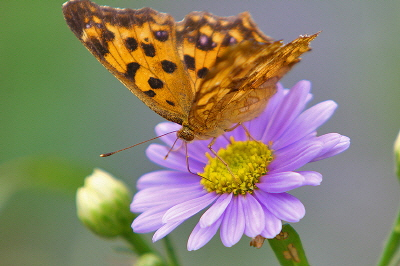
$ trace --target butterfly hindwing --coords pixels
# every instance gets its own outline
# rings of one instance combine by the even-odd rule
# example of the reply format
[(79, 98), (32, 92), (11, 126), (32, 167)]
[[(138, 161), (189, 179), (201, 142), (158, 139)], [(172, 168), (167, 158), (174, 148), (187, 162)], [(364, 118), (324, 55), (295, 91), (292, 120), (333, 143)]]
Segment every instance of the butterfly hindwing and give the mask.
[(218, 60), (208, 75), (202, 82), (199, 90), (195, 97), (189, 117), (189, 123), (198, 126), (194, 131), (203, 132), (205, 136), (216, 135), (222, 134), (226, 130), (230, 128), (232, 124), (248, 121), (256, 117), (264, 110), (268, 100), (272, 97), (276, 90), (276, 84), (282, 76), (288, 72), (292, 66), (300, 60), (299, 56), (310, 49), (309, 44), (318, 34), (310, 36), (303, 36), (286, 45), (279, 41), (268, 44), (264, 44), (253, 41), (245, 41), (233, 47), (229, 50)]

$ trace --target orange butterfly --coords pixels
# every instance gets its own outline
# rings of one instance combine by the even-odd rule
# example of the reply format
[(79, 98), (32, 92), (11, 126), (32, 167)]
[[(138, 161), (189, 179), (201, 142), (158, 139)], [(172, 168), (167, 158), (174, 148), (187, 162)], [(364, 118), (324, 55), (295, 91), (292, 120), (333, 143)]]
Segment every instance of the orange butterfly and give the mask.
[(207, 12), (191, 12), (182, 21), (177, 22), (168, 14), (158, 12), (150, 8), (134, 9), (120, 9), (97, 5), (87, 0), (71, 0), (63, 5), (64, 16), (68, 25), (78, 38), (95, 57), (133, 93), (151, 109), (166, 119), (183, 126), (177, 133), (178, 137), (186, 141), (215, 138), (239, 124), (257, 117), (265, 108), (269, 100), (276, 91), (276, 83), (300, 60), (299, 56), (310, 49), (308, 44), (318, 35), (302, 36), (285, 45), (280, 41), (274, 41), (259, 30), (248, 12), (229, 17), (219, 17)]

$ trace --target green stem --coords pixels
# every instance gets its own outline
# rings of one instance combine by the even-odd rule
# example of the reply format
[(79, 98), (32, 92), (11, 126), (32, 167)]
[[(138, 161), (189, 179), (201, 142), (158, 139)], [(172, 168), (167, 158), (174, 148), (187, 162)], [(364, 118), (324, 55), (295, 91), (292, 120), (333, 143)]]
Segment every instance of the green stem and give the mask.
[(388, 263), (393, 263), (393, 259), (398, 251), (398, 249), (400, 242), (400, 209), (399, 212), (395, 222), (391, 233), (385, 245), (383, 252), (379, 261), (377, 265), (380, 266), (386, 266), (391, 265)]
[(168, 265), (175, 266), (179, 266), (178, 258), (177, 257), (172, 243), (168, 236), (165, 236), (163, 239), (164, 244), (166, 249), (167, 254), (169, 263), (171, 263)]
[(130, 230), (121, 235), (131, 246), (133, 251), (138, 255), (142, 255), (146, 253), (153, 253), (158, 255), (158, 252), (152, 248), (142, 236), (133, 232), (134, 231)]

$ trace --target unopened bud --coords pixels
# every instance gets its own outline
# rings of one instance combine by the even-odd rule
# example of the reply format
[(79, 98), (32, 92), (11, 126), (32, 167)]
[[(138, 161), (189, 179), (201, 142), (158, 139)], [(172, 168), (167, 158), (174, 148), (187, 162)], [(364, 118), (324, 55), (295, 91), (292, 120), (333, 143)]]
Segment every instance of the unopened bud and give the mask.
[(78, 189), (76, 197), (77, 205), (77, 213), (80, 220), (84, 224), (92, 231), (96, 234), (103, 237), (115, 237), (131, 229), (130, 225), (135, 216), (130, 211), (129, 207), (131, 199), (131, 195), (124, 183), (116, 179), (108, 173), (100, 169), (95, 169), (92, 174), (85, 179), (84, 186)]

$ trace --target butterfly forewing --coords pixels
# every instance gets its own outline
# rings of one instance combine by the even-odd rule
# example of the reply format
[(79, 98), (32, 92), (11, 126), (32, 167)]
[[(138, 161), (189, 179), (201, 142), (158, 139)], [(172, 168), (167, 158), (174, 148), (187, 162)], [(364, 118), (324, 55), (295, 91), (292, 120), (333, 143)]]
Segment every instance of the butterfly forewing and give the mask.
[(179, 56), (176, 46), (175, 21), (170, 15), (158, 12), (150, 8), (145, 8), (137, 10), (127, 9), (120, 9), (97, 5), (87, 0), (68, 1), (63, 7), (65, 19), (73, 32), (96, 58), (143, 102), (156, 112), (168, 120), (181, 124), (187, 117), (193, 97), (193, 88), (188, 75)]

